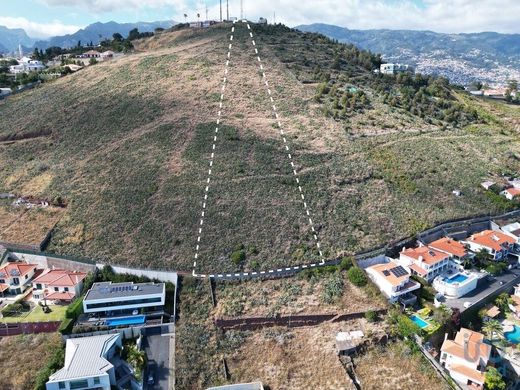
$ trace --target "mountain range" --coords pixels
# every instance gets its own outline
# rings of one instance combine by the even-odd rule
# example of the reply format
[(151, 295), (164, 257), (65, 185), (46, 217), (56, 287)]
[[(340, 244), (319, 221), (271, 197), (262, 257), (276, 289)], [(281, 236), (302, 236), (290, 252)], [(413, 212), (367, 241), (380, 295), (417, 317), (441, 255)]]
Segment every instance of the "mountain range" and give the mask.
[(478, 80), (492, 84), (503, 84), (510, 78), (520, 79), (520, 34), (503, 34), (492, 32), (487, 32), (463, 34), (448, 34), (429, 31), (399, 30), (351, 30), (337, 25), (319, 24), (302, 25), (295, 27), (299, 30), (307, 32), (317, 32), (344, 43), (351, 43), (364, 49), (374, 52), (381, 53), (386, 61), (406, 63), (413, 65), (422, 73), (443, 75), (449, 78), (453, 83), (467, 84), (474, 80)]
[(72, 34), (53, 37), (47, 40), (37, 40), (28, 36), (23, 29), (10, 29), (0, 25), (0, 52), (6, 53), (16, 51), (20, 43), (26, 50), (31, 50), (35, 48), (41, 49), (45, 49), (52, 46), (57, 46), (66, 48), (77, 45), (79, 41), (86, 43), (92, 42), (95, 44), (106, 38), (110, 38), (115, 33), (119, 33), (125, 36), (133, 29), (136, 28), (141, 32), (145, 32), (154, 31), (155, 28), (168, 28), (175, 24), (175, 21), (168, 21), (143, 22), (131, 23), (119, 23), (112, 21), (104, 23), (99, 22), (91, 24), (84, 28)]

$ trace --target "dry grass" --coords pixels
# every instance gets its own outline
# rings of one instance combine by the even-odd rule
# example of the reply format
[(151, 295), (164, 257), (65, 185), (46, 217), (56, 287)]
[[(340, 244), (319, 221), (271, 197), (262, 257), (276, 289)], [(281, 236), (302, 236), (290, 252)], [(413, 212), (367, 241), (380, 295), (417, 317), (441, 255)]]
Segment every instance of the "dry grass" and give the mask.
[(363, 355), (355, 359), (356, 373), (360, 381), (363, 390), (392, 390), (396, 389), (405, 390), (448, 390), (449, 388), (444, 381), (437, 376), (428, 362), (422, 356), (419, 352), (412, 354), (403, 343), (398, 342), (387, 345), (385, 348), (375, 348)]
[(65, 210), (61, 208), (49, 207), (44, 209), (38, 208), (27, 209), (23, 207), (0, 206), (0, 241), (4, 241), (14, 243), (38, 245), (41, 243), (49, 231), (60, 219), (64, 215)]
[(24, 335), (9, 337), (5, 337), (0, 340), (0, 366), (2, 369), (2, 374), (0, 377), (0, 388), (14, 390), (32, 390), (35, 382), (35, 378), (38, 371), (46, 366), (48, 361), (62, 342), (60, 335), (56, 333), (50, 334)]
[(266, 316), (300, 314), (340, 314), (381, 309), (386, 307), (387, 303), (381, 296), (369, 297), (365, 289), (357, 287), (349, 282), (343, 273), (344, 287), (343, 295), (335, 302), (326, 304), (322, 298), (324, 288), (325, 278), (306, 280), (295, 278), (276, 280), (266, 280), (262, 281), (256, 280), (237, 283), (218, 283), (216, 291), (217, 306), (213, 314), (217, 317), (250, 316)]

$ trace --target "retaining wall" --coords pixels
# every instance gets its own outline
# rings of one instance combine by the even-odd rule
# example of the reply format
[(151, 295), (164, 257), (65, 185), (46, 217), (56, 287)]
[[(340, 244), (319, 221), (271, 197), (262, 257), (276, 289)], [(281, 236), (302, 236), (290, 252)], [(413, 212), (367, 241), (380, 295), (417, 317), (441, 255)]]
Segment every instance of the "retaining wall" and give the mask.
[(61, 324), (61, 321), (51, 321), (47, 322), (40, 322), (18, 323), (4, 323), (0, 324), (0, 337), (17, 335), (24, 334), (49, 333), (56, 332)]
[[(177, 281), (178, 277), (176, 272), (172, 271), (153, 270), (145, 269), (130, 268), (121, 266), (114, 265), (110, 265), (114, 272), (120, 274), (131, 274), (131, 275), (147, 277), (151, 279), (155, 279), (164, 282), (170, 282), (177, 285)], [(99, 263), (98, 262), (97, 266), (100, 270), (106, 265)]]

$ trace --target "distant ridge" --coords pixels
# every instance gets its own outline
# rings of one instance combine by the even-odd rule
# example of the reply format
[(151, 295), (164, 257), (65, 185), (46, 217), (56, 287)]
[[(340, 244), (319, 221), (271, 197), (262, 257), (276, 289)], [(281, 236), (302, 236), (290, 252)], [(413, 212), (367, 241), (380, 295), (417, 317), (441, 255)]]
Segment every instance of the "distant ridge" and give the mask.
[(33, 46), (35, 39), (29, 37), (23, 29), (11, 29), (4, 26), (0, 26), (0, 53), (5, 53), (17, 50), (19, 44), (28, 47)]
[(466, 84), (476, 79), (482, 81), (492, 83), (505, 83), (507, 79), (513, 78), (520, 79), (520, 34), (503, 34), (492, 32), (487, 32), (463, 34), (447, 34), (428, 31), (402, 30), (353, 30), (338, 26), (318, 23), (314, 24), (297, 26), (296, 28), (302, 31), (320, 33), (339, 41), (352, 43), (362, 48), (382, 54), (386, 60), (413, 64), (423, 73), (432, 73), (444, 75), (453, 82)]

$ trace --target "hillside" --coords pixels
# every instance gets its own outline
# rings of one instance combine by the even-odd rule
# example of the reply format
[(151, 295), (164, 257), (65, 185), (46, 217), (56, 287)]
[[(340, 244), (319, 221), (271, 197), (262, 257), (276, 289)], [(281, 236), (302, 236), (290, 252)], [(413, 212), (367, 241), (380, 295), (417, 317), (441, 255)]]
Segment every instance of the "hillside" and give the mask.
[(488, 32), (464, 34), (447, 34), (428, 31), (400, 30), (353, 30), (337, 26), (317, 23), (296, 27), (302, 31), (321, 33), (340, 42), (352, 43), (364, 49), (383, 54), (386, 61), (407, 63), (416, 66), (419, 71), (423, 73), (444, 75), (453, 82), (463, 84), (468, 84), (474, 80), (490, 83), (505, 83), (509, 79), (520, 79), (520, 34), (501, 34), (493, 32)]
[(141, 32), (153, 32), (155, 28), (169, 28), (176, 23), (172, 21), (145, 22), (129, 23), (119, 23), (112, 21), (104, 23), (98, 22), (89, 25), (72, 34), (68, 34), (63, 36), (57, 36), (53, 37), (48, 40), (41, 40), (34, 43), (34, 47), (43, 50), (50, 47), (57, 47), (68, 48), (76, 46), (80, 42), (87, 44), (91, 42), (96, 45), (101, 41), (105, 39), (111, 39), (114, 33), (118, 33), (126, 37), (131, 29), (137, 28)]
[[(87, 69), (0, 102), (0, 192), (11, 192), (67, 203), (66, 210), (51, 239), (49, 251), (144, 266), (191, 270), (228, 45), (230, 25), (220, 25), (203, 31), (180, 30), (137, 42), (137, 53)], [(379, 57), (313, 34), (305, 34), (280, 26), (252, 27), (284, 128), (326, 258), (342, 253), (367, 249), (415, 232), (440, 220), (502, 210), (478, 186), (488, 174), (520, 171), (520, 148), (513, 124), (520, 119), (518, 107), (477, 101), (451, 88), (442, 79), (377, 77), (370, 70)], [(293, 178), (247, 32), (243, 25), (236, 26), (222, 117), (198, 267), (200, 271), (250, 270), (315, 261), (318, 257), (299, 194)], [(233, 252), (243, 252), (246, 257), (238, 267), (229, 259)], [(451, 195), (454, 188), (462, 190), (462, 198)]]
[(26, 46), (30, 46), (36, 41), (29, 37), (23, 29), (11, 29), (4, 26), (0, 26), (0, 53), (5, 53), (15, 51), (17, 51), (19, 44)]

